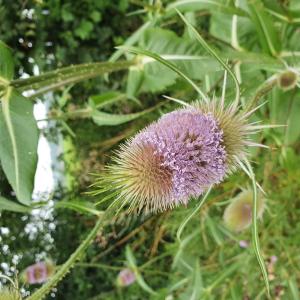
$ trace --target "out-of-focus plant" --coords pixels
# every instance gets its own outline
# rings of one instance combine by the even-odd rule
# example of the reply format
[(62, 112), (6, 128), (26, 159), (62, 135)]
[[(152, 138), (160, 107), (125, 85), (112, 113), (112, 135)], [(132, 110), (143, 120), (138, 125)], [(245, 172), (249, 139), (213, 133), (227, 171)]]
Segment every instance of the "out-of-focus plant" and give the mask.
[[(0, 43), (0, 92), (1, 100), (0, 123), (0, 158), (2, 168), (20, 203), (0, 197), (0, 210), (8, 210), (25, 213), (36, 207), (31, 201), (37, 158), (37, 146), (39, 134), (33, 114), (33, 100), (50, 91), (56, 91), (61, 88), (103, 75), (118, 71), (129, 70), (125, 91), (107, 93), (93, 96), (80, 108), (65, 113), (64, 106), (49, 117), (66, 125), (66, 121), (79, 118), (91, 118), (97, 126), (115, 126), (139, 119), (161, 106), (163, 102), (141, 109), (117, 114), (113, 112), (115, 104), (120, 110), (121, 105), (128, 102), (140, 106), (139, 99), (147, 93), (164, 92), (171, 95), (170, 99), (187, 106), (184, 111), (191, 109), (192, 105), (188, 99), (198, 99), (196, 107), (200, 115), (210, 114), (220, 127), (217, 133), (229, 159), (230, 170), (238, 165), (252, 181), (253, 197), (251, 208), (254, 247), (268, 291), (268, 279), (258, 242), (257, 217), (260, 213), (257, 188), (263, 190), (262, 184), (258, 183), (243, 147), (274, 143), (280, 148), (282, 163), (287, 163), (292, 151), (290, 146), (299, 139), (300, 129), (298, 124), (299, 104), (299, 51), (297, 26), (300, 16), (298, 4), (294, 0), (288, 5), (267, 1), (197, 1), (179, 0), (168, 3), (155, 2), (143, 6), (136, 14), (146, 14), (147, 21), (113, 54), (108, 62), (90, 63), (66, 67), (27, 78), (14, 79), (14, 66), (11, 51), (6, 45)], [(125, 171), (112, 167), (110, 176), (103, 172), (101, 190), (96, 190), (95, 195), (102, 195), (96, 204), (82, 201), (62, 201), (55, 204), (56, 209), (67, 208), (96, 216), (98, 220), (91, 232), (64, 264), (60, 266), (50, 280), (27, 299), (41, 299), (59, 282), (82, 255), (111, 215), (98, 209), (97, 205), (111, 199), (120, 203), (119, 208), (131, 203), (134, 212), (137, 203), (142, 211), (145, 199), (153, 201), (148, 206), (148, 210), (161, 210), (175, 206), (173, 196), (165, 199), (169, 204), (161, 204), (162, 193), (157, 194), (143, 184), (141, 173), (148, 181), (155, 180), (159, 189), (169, 178), (161, 177), (161, 166), (171, 168), (179, 176), (175, 186), (185, 192), (180, 181), (188, 178), (180, 175), (184, 167), (171, 160), (160, 162), (149, 160), (158, 153), (162, 156), (168, 156), (159, 143), (167, 143), (173, 136), (167, 136), (166, 140), (160, 139), (164, 132), (157, 122), (156, 130), (149, 128), (139, 134), (143, 145), (138, 145), (134, 139), (127, 144), (127, 155), (122, 148), (116, 161)], [(210, 296), (214, 288), (225, 280), (226, 276), (235, 274), (241, 263), (225, 264), (224, 273), (204, 286), (198, 257), (188, 256), (189, 247), (199, 232), (195, 231), (183, 237), (183, 230), (191, 230), (190, 224), (209, 195), (205, 195), (196, 207), (184, 217), (177, 232), (178, 239), (172, 267), (183, 273), (182, 268), (188, 272), (187, 276), (178, 280), (161, 294), (178, 293), (182, 298), (193, 299)], [(81, 20), (74, 33), (80, 41), (94, 34), (93, 29), (103, 16), (93, 10), (86, 19)], [(222, 245), (222, 234), (235, 240), (233, 234), (217, 227), (215, 222), (208, 215), (204, 222), (218, 245)], [(143, 279), (130, 250), (127, 250), (127, 258), (139, 284), (148, 294), (157, 295)], [(187, 202), (192, 195), (195, 199), (211, 185), (223, 180), (212, 176), (214, 180), (202, 180), (203, 188), (200, 192), (193, 186), (193, 193), (187, 193), (185, 201), (180, 198), (177, 202)], [(195, 29), (199, 15), (209, 16), (208, 27), (202, 35)], [(187, 25), (181, 36), (175, 34), (179, 25), (176, 9), (185, 14), (181, 16)], [(181, 140), (177, 131), (174, 139), (182, 144), (189, 139), (194, 142), (194, 136), (186, 136)], [(272, 125), (258, 125), (263, 114), (270, 118)], [(151, 141), (157, 146), (150, 154), (142, 146)], [(250, 142), (247, 135), (264, 130), (260, 137)], [(73, 22), (74, 15), (67, 10), (62, 13), (65, 20)], [(222, 157), (217, 156), (219, 162), (213, 161), (211, 167), (220, 170)], [(295, 281), (291, 279), (288, 283), (294, 296)], [(129, 161), (136, 158), (136, 149), (143, 163)], [(197, 173), (190, 172), (192, 184), (196, 182)], [(199, 165), (211, 163), (210, 157), (206, 157)], [(285, 124), (288, 126), (271, 131), (277, 124)], [(230, 148), (237, 140), (241, 142), (235, 150)], [(261, 100), (267, 96), (270, 100), (264, 106)], [(151, 167), (151, 173), (145, 174), (144, 168)], [(188, 132), (193, 119), (185, 125)], [(167, 110), (173, 109), (172, 105), (168, 103)], [(126, 60), (117, 60), (124, 54)], [(182, 124), (174, 118), (171, 122)], [(210, 100), (219, 97), (221, 101)], [(167, 120), (167, 114), (160, 120)], [(137, 181), (131, 180), (136, 175)], [(238, 120), (234, 126), (229, 125)], [(172, 124), (167, 128), (173, 130)], [(144, 196), (139, 199), (143, 190)]]

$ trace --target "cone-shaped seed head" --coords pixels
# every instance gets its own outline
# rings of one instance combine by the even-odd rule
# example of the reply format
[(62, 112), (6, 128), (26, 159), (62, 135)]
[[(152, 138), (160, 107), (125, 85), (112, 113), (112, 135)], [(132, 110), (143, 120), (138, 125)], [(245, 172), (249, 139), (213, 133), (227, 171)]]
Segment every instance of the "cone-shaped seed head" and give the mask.
[[(250, 189), (246, 189), (238, 194), (226, 208), (224, 214), (223, 218), (225, 223), (228, 228), (234, 231), (239, 232), (247, 228), (251, 225), (252, 221), (253, 196), (253, 191)], [(264, 209), (264, 200), (262, 195), (258, 194), (258, 204), (257, 217), (261, 219)]]

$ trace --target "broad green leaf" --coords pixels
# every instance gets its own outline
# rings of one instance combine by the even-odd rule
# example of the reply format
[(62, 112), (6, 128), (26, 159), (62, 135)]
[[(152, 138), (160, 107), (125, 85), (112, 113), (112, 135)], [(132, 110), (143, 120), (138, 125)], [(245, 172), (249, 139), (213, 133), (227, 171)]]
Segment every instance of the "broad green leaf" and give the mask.
[(37, 161), (37, 147), (39, 134), (33, 114), (33, 103), (29, 101), (16, 91), (9, 86), (1, 100), (0, 117), (0, 158), (3, 169), (9, 182), (13, 188), (19, 201), (26, 205), (30, 204), (33, 189), (34, 179)]
[(22, 213), (26, 213), (30, 212), (31, 209), (27, 207), (16, 203), (12, 201), (0, 196), (0, 212), (3, 210), (11, 211), (16, 212)]
[(250, 13), (250, 16), (256, 28), (258, 35), (260, 43), (265, 52), (270, 54), (273, 56), (277, 56), (281, 49), (281, 43), (278, 36), (271, 16), (267, 13), (262, 1), (258, 0), (253, 0), (247, 2)]
[(174, 64), (165, 59), (159, 55), (150, 51), (142, 49), (135, 47), (121, 47), (124, 49), (135, 54), (145, 56), (145, 58), (144, 59), (148, 57), (155, 60), (155, 61), (160, 63), (165, 66), (185, 80), (193, 87), (195, 91), (197, 91), (200, 96), (207, 101), (207, 97), (206, 96), (197, 85), (197, 84), (186, 75)]
[(59, 201), (55, 203), (55, 207), (58, 208), (65, 208), (69, 209), (74, 210), (80, 213), (84, 213), (96, 215), (98, 216), (102, 214), (103, 212), (96, 209), (93, 203), (92, 203), (85, 201), (79, 201), (81, 200), (75, 201), (76, 200), (72, 201)]
[(12, 79), (14, 74), (14, 67), (13, 58), (10, 50), (1, 40), (0, 42), (0, 87), (2, 82), (2, 84), (4, 84), (8, 81)]
[(131, 66), (137, 63), (134, 61), (119, 61), (117, 62), (108, 62), (90, 63), (66, 67), (37, 76), (34, 76), (27, 79), (20, 79), (12, 81), (11, 85), (18, 89), (20, 91), (31, 90), (35, 91), (30, 95), (33, 97), (40, 95), (49, 91), (57, 90), (59, 88), (66, 85), (75, 83), (99, 76), (111, 72), (127, 69)]
[(179, 1), (174, 1), (167, 6), (166, 9), (166, 17), (169, 17), (176, 13), (175, 9), (177, 9), (182, 12), (185, 12), (201, 10), (208, 10), (213, 13), (215, 11), (224, 13), (232, 15), (235, 14), (235, 15), (244, 16), (244, 17), (248, 15), (245, 11), (240, 8), (237, 7), (232, 4), (233, 2), (229, 3), (221, 0), (177, 0)]
[(113, 126), (122, 124), (131, 121), (140, 117), (154, 110), (163, 104), (159, 104), (159, 105), (153, 107), (142, 111), (141, 112), (126, 114), (113, 114), (100, 111), (96, 109), (93, 109), (92, 114), (92, 118), (95, 123), (100, 126), (108, 125), (109, 126)]
[[(174, 32), (163, 29), (156, 28), (147, 30), (140, 41), (139, 46), (140, 48), (156, 54), (166, 61), (170, 62), (191, 79), (203, 79), (205, 74), (212, 72), (220, 71), (221, 69), (218, 63), (212, 58), (202, 53), (204, 52), (200, 45), (189, 39), (178, 37)], [(153, 91), (151, 92), (160, 91), (173, 84), (174, 84), (179, 75), (155, 59), (150, 57), (140, 56), (140, 66), (131, 68), (127, 85), (127, 90), (132, 90), (137, 92), (141, 86), (141, 91)]]
[[(145, 23), (134, 32), (124, 43), (124, 45), (128, 46), (132, 46), (137, 43), (144, 32), (146, 30), (150, 28), (155, 25), (155, 20), (150, 20), (152, 21), (148, 21)], [(117, 60), (124, 52), (124, 50), (123, 49), (119, 49), (110, 57), (109, 61), (113, 62)]]

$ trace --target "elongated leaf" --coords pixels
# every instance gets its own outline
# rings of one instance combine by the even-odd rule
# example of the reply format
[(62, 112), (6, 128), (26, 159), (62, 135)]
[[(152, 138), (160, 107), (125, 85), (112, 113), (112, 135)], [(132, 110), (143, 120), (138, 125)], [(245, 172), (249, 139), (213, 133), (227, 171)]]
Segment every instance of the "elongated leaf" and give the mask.
[(69, 209), (74, 210), (80, 213), (84, 213), (96, 215), (98, 216), (102, 214), (103, 212), (96, 209), (94, 205), (94, 204), (91, 203), (86, 201), (79, 201), (73, 200), (75, 201), (60, 201), (56, 202), (55, 207), (58, 208), (65, 208)]
[(34, 97), (47, 92), (55, 90), (65, 85), (75, 83), (99, 76), (111, 72), (126, 69), (137, 63), (133, 61), (119, 61), (117, 62), (108, 62), (90, 63), (72, 66), (59, 69), (38, 76), (34, 76), (27, 79), (21, 79), (12, 81), (11, 85), (18, 89), (20, 91), (31, 90), (35, 91), (30, 95)]
[(140, 117), (152, 111), (158, 107), (162, 105), (160, 104), (156, 106), (136, 113), (135, 113), (119, 115), (117, 114), (112, 114), (100, 111), (94, 109), (92, 113), (92, 118), (95, 123), (100, 126), (106, 125), (113, 126), (122, 124), (131, 121)]
[(91, 96), (89, 99), (89, 105), (97, 109), (99, 109), (117, 102), (124, 100), (131, 100), (135, 102), (139, 105), (141, 104), (139, 100), (134, 98), (128, 97), (126, 96), (128, 95), (118, 92), (114, 91), (110, 91), (102, 94), (96, 95)]
[(33, 103), (29, 101), (10, 87), (7, 90), (1, 101), (0, 116), (0, 158), (3, 169), (10, 183), (14, 190), (19, 201), (26, 205), (30, 204), (34, 181), (34, 177), (37, 163), (37, 154), (38, 132), (37, 126), (33, 114)]
[(275, 28), (274, 23), (271, 17), (267, 12), (263, 4), (260, 0), (253, 0), (247, 2), (250, 13), (251, 18), (256, 28), (259, 38), (260, 43), (265, 52), (270, 54), (273, 56), (277, 56), (281, 48), (281, 44)]
[(196, 260), (195, 267), (193, 274), (193, 292), (190, 299), (193, 300), (195, 300), (200, 299), (203, 288), (203, 285), (202, 278), (200, 270), (199, 264), (198, 260), (197, 262)]
[(166, 17), (170, 17), (171, 15), (176, 14), (175, 8), (182, 12), (194, 11), (201, 10), (208, 10), (212, 12), (216, 11), (232, 15), (247, 16), (247, 12), (235, 6), (229, 2), (230, 3), (220, 0), (177, 0), (179, 1), (174, 1), (167, 6), (166, 9)]
[(16, 203), (12, 201), (0, 196), (0, 212), (3, 210), (11, 211), (13, 212), (26, 213), (30, 212), (31, 209), (27, 207)]
[(297, 300), (300, 299), (300, 293), (299, 288), (297, 284), (297, 281), (294, 275), (292, 278), (290, 278), (288, 282), (290, 293), (292, 297), (291, 299), (293, 300)]
[(14, 71), (14, 67), (13, 58), (10, 50), (1, 40), (0, 43), (0, 85), (1, 87), (1, 83), (6, 83), (13, 78)]

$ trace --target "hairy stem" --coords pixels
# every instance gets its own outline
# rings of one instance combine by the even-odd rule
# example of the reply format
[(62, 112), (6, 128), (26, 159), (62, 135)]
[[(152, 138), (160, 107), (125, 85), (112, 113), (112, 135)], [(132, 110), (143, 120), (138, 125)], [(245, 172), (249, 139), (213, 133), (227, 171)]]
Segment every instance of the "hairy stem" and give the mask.
[(72, 254), (69, 258), (59, 269), (49, 280), (49, 281), (40, 288), (25, 300), (40, 300), (44, 298), (47, 294), (51, 292), (51, 289), (57, 285), (60, 280), (62, 280), (74, 265), (77, 260), (79, 260), (85, 251), (94, 239), (101, 228), (102, 228), (104, 220), (102, 215), (97, 221), (94, 227), (83, 242), (79, 246)]

